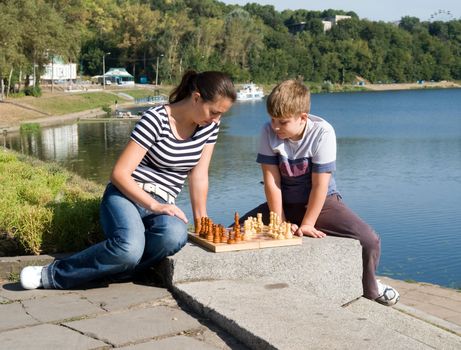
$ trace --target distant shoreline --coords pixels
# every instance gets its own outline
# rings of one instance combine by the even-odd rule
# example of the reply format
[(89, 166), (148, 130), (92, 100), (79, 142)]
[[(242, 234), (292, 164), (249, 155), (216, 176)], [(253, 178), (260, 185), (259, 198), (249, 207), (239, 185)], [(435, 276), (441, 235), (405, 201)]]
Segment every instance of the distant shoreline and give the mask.
[(369, 90), (374, 91), (381, 91), (404, 90), (412, 90), (432, 88), (461, 88), (461, 85), (457, 83), (449, 81), (441, 81), (439, 82), (432, 82), (410, 83), (401, 83), (379, 84), (366, 84), (362, 86)]
[[(0, 131), (14, 132), (19, 130), (20, 125), (26, 123), (41, 123), (46, 120), (46, 125), (59, 124), (64, 121), (68, 122), (81, 117), (86, 113), (95, 117), (103, 114), (101, 110), (97, 112), (93, 109), (88, 111), (72, 112), (62, 115), (50, 115), (44, 112), (37, 110), (33, 110), (27, 107), (27, 99), (31, 99), (31, 97), (27, 97), (23, 99), (9, 99), (4, 102), (0, 101)], [(375, 84), (353, 85), (335, 86), (331, 92), (339, 93), (344, 92), (392, 91), (407, 90), (433, 89), (454, 88), (461, 88), (461, 84), (456, 82), (449, 81), (429, 82), (424, 82), (417, 83), (403, 83)], [(274, 85), (263, 85), (267, 94)], [(69, 98), (69, 95), (63, 93), (62, 96), (63, 99)], [(119, 103), (119, 107), (122, 105), (129, 105), (129, 102)], [(11, 102), (22, 102), (12, 104)], [(47, 97), (40, 97), (45, 100)], [(236, 84), (237, 87), (242, 84)]]

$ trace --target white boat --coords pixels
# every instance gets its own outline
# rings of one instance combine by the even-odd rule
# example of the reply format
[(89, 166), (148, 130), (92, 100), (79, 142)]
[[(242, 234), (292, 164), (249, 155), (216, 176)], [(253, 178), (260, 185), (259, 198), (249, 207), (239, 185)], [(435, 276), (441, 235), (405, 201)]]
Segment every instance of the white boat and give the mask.
[(263, 90), (259, 87), (252, 83), (248, 84), (244, 84), (242, 89), (240, 89), (237, 93), (237, 100), (240, 101), (244, 101), (259, 100), (263, 98), (264, 94)]

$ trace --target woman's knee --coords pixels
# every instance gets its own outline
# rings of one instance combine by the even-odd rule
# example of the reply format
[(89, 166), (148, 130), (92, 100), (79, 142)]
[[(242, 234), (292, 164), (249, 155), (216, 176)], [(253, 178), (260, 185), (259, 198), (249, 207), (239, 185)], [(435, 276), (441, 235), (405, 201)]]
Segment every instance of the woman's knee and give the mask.
[(168, 233), (163, 235), (163, 242), (166, 250), (172, 252), (172, 254), (180, 250), (187, 242), (188, 237), (186, 224), (181, 220), (174, 218), (177, 220), (171, 220), (168, 226)]
[(142, 257), (144, 250), (144, 240), (130, 240), (122, 239), (119, 237), (115, 237), (107, 240), (108, 249), (112, 251), (114, 258), (114, 262), (120, 265), (124, 265), (128, 268), (131, 268), (137, 265), (140, 261)]

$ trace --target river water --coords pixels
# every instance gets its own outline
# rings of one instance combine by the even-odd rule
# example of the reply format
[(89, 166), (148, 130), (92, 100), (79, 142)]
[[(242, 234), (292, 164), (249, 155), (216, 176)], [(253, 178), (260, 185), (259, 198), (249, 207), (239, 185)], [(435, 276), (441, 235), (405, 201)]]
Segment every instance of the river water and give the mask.
[[(378, 273), (402, 280), (408, 279), (428, 282), (456, 288), (461, 286), (461, 89), (447, 90), (432, 90), (323, 94), (312, 95), (312, 113), (324, 117), (335, 127), (338, 140), (338, 151), (336, 181), (345, 202), (377, 230), (382, 239), (382, 254)], [(267, 119), (263, 102), (236, 103), (222, 120), (221, 131), (211, 165), (208, 210), (214, 221), (226, 224), (232, 222), (234, 210), (243, 213), (264, 201), (260, 169), (255, 161), (260, 128)], [(7, 147), (48, 160), (54, 160), (82, 176), (102, 183), (106, 183), (113, 164), (129, 137), (134, 122), (121, 121), (108, 123), (85, 122), (43, 129), (38, 135), (9, 135), (1, 140)], [(187, 185), (178, 199), (178, 204), (191, 218)]]

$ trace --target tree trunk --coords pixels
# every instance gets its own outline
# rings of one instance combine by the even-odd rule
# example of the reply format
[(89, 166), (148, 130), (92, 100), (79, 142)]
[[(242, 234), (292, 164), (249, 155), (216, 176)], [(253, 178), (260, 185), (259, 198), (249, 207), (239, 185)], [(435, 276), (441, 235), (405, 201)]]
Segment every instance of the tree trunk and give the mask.
[(0, 76), (0, 99), (3, 100), (4, 100), (4, 81), (2, 76)]
[(21, 90), (22, 80), (22, 70), (20, 70), (19, 75), (18, 88), (18, 92), (22, 91)]
[(8, 80), (8, 83), (6, 92), (6, 96), (8, 99), (11, 84), (11, 80), (13, 71), (13, 68), (11, 68)]

